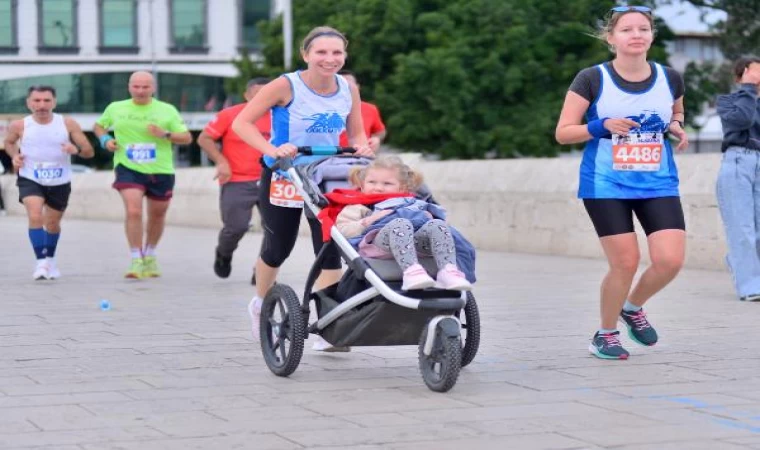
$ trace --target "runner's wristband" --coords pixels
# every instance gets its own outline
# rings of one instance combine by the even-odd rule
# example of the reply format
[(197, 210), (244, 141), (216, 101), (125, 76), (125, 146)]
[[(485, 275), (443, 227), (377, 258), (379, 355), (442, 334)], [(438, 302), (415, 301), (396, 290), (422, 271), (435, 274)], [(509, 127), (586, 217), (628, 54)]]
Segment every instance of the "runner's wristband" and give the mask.
[(103, 134), (99, 139), (101, 148), (106, 149), (106, 143), (114, 139), (110, 134)]
[(596, 138), (600, 138), (609, 135), (610, 133), (604, 126), (604, 122), (609, 118), (602, 118), (588, 122), (587, 127), (589, 133), (592, 137)]

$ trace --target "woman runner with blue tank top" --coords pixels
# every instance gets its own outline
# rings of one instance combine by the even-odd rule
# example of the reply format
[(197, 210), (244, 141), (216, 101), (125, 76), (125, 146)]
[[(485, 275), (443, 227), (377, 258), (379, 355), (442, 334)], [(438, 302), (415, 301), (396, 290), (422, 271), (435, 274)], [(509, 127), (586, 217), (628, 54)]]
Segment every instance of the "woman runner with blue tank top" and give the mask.
[[(672, 69), (647, 61), (647, 53), (654, 39), (654, 22), (651, 9), (643, 6), (622, 6), (613, 8), (600, 34), (615, 55), (614, 60), (580, 71), (570, 87), (556, 128), (556, 140), (562, 144), (586, 143), (580, 170), (579, 194), (595, 228), (610, 267), (601, 285), (601, 327), (593, 336), (589, 351), (597, 357), (607, 359), (627, 359), (629, 355), (620, 342), (617, 324), (619, 318), (627, 327), (629, 336), (639, 344), (652, 347), (659, 339), (642, 308), (646, 301), (672, 281), (682, 266), (685, 253), (685, 223), (679, 195), (679, 179), (668, 134), (680, 140), (676, 150), (683, 151), (689, 145), (683, 128), (684, 112), (683, 100), (684, 88), (682, 77)], [(646, 234), (651, 263), (632, 289), (640, 258), (633, 220), (634, 212)]]
[[(360, 96), (356, 86), (350, 86), (338, 72), (344, 66), (348, 41), (339, 31), (329, 27), (316, 27), (305, 37), (301, 50), (302, 57), (307, 64), (307, 69), (286, 74), (264, 86), (235, 119), (232, 128), (246, 143), (264, 153), (259, 203), (264, 227), (264, 237), (260, 256), (256, 266), (256, 293), (249, 305), (254, 340), (259, 338), (259, 317), (263, 298), (274, 283), (279, 268), (290, 254), (296, 242), (303, 203), (287, 180), (270, 169), (277, 157), (295, 157), (294, 165), (306, 164), (325, 156), (296, 156), (298, 146), (338, 146), (340, 134), (346, 129), (358, 156), (374, 156), (363, 130)], [(341, 259), (336, 248), (325, 257), (316, 287), (321, 288), (336, 283), (341, 275)], [(271, 142), (266, 140), (253, 124), (271, 108), (272, 124)], [(323, 245), (320, 223), (315, 219), (309, 219), (314, 250), (316, 255)]]

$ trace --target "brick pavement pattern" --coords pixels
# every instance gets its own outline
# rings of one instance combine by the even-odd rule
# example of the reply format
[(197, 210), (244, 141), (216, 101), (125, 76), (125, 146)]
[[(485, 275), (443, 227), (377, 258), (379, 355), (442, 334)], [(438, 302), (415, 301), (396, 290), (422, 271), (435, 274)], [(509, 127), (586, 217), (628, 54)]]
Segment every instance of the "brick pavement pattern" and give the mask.
[[(587, 343), (596, 327), (598, 286), (606, 263), (596, 260), (481, 252), (478, 261), (479, 282), (475, 292), (481, 310), (482, 338), (480, 354), (461, 374), (455, 389), (443, 395), (427, 390), (418, 373), (416, 347), (358, 348), (347, 354), (319, 354), (307, 348), (298, 370), (290, 378), (277, 378), (266, 369), (258, 345), (250, 339), (246, 305), (253, 292), (248, 282), (260, 235), (246, 236), (233, 261), (233, 275), (226, 281), (212, 275), (215, 230), (169, 227), (158, 253), (164, 278), (134, 281), (121, 279), (128, 262), (121, 223), (64, 221), (59, 251), (60, 281), (33, 282), (33, 259), (23, 218), (0, 216), (0, 449), (114, 450), (193, 449), (558, 449), (760, 449), (759, 305), (734, 301), (727, 273), (687, 270), (646, 308), (662, 339), (654, 348), (642, 348), (623, 338), (632, 355), (628, 361), (601, 361), (587, 354)], [(300, 240), (293, 256), (283, 268), (281, 280), (300, 290), (311, 258), (307, 240)], [(111, 311), (100, 311), (101, 298), (111, 301)]]

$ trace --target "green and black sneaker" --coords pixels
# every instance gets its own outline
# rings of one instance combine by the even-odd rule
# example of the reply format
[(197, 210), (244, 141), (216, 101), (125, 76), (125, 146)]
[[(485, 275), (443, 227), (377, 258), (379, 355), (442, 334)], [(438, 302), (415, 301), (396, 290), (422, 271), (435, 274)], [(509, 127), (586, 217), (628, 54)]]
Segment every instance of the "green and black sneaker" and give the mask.
[(643, 309), (639, 309), (641, 310), (633, 312), (623, 310), (620, 315), (622, 320), (628, 328), (628, 333), (630, 338), (637, 343), (644, 346), (652, 346), (656, 344), (658, 340), (658, 334), (649, 322)]
[(592, 339), (589, 349), (590, 353), (599, 358), (604, 359), (626, 359), (629, 357), (629, 353), (622, 346), (619, 339), (619, 330), (611, 333), (601, 334), (597, 332)]

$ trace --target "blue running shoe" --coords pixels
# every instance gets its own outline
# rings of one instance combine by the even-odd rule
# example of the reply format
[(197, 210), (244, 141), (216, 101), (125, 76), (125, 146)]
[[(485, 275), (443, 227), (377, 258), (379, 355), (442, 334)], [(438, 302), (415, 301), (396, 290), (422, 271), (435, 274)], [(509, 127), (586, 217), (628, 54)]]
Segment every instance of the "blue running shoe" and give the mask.
[(658, 340), (658, 334), (649, 322), (643, 309), (638, 310), (640, 311), (632, 312), (623, 310), (620, 315), (622, 320), (628, 328), (628, 333), (630, 338), (637, 343), (644, 346), (652, 346), (656, 344)]
[(598, 331), (594, 336), (589, 347), (590, 353), (599, 358), (604, 359), (621, 359), (625, 360), (629, 357), (629, 353), (622, 346), (619, 339), (619, 331), (614, 331), (616, 332), (605, 334), (600, 334)]

